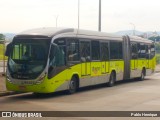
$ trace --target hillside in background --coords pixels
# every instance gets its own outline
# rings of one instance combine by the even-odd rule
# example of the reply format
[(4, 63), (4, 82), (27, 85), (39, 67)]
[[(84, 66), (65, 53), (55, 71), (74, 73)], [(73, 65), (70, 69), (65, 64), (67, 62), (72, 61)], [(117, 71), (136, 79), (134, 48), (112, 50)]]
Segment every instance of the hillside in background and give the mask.
[[(133, 30), (125, 30), (123, 31), (119, 31), (114, 34), (121, 35), (133, 35)], [(140, 31), (135, 30), (135, 35), (141, 35), (145, 33)]]
[[(147, 32), (139, 31), (135, 30), (135, 35), (138, 36), (146, 38), (155, 37), (160, 35), (160, 34), (159, 30), (158, 32), (154, 31), (145, 31)], [(123, 31), (119, 31), (114, 33), (114, 34), (121, 35), (133, 35), (134, 33), (134, 31), (132, 30), (125, 30)]]
[(12, 40), (15, 35), (14, 33), (1, 33), (5, 35), (6, 42), (7, 41), (12, 41)]

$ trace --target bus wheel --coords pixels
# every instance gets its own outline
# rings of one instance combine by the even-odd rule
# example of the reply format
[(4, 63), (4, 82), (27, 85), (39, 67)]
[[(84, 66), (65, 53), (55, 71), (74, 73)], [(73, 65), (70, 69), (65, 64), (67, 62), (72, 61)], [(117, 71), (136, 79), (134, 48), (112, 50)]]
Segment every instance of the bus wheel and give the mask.
[(143, 69), (141, 75), (140, 79), (142, 82), (145, 78), (145, 69)]
[(77, 83), (78, 85), (76, 77), (72, 77), (72, 79), (70, 81), (69, 86), (68, 93), (71, 94), (75, 93), (77, 90)]
[(110, 87), (114, 86), (116, 79), (116, 77), (114, 73), (112, 72), (110, 76), (110, 77), (108, 84), (109, 88)]
[(35, 95), (33, 96), (41, 97), (47, 94), (43, 93), (37, 93), (35, 92), (31, 94)]

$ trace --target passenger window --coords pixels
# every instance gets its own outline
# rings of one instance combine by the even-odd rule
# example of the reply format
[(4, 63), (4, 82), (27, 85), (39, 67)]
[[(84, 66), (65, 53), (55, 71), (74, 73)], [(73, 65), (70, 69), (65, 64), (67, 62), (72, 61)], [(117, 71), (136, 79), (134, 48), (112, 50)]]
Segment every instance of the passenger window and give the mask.
[(70, 39), (72, 40), (68, 40), (67, 43), (67, 60), (70, 61), (79, 61), (79, 44), (78, 40), (74, 39)]
[(81, 41), (80, 44), (80, 49), (81, 61), (83, 62), (90, 61), (91, 57), (90, 56), (90, 42), (86, 41)]
[(146, 45), (146, 58), (149, 59), (150, 57), (150, 46)]
[(146, 45), (141, 43), (142, 44), (138, 44), (138, 57), (141, 58), (146, 58)]
[(156, 45), (152, 44), (150, 50), (151, 54), (150, 52), (150, 59), (152, 59), (155, 55), (155, 46)]
[(123, 59), (122, 48), (122, 42), (110, 42), (110, 59)]
[(131, 43), (131, 55), (132, 59), (137, 59), (138, 56), (137, 45), (136, 43)]
[(99, 41), (93, 41), (91, 42), (92, 54), (92, 60), (100, 60), (100, 46)]
[(104, 61), (110, 60), (109, 59), (109, 52), (108, 43), (101, 43), (101, 60)]

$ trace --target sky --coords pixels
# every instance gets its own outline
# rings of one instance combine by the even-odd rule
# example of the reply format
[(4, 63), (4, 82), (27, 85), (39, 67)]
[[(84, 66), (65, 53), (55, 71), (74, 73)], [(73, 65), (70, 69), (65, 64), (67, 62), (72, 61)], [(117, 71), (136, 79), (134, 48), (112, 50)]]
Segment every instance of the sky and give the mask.
[[(56, 18), (57, 20), (57, 27), (61, 27), (78, 28), (78, 0), (0, 0), (0, 33), (18, 33), (23, 31), (29, 29), (44, 27), (56, 27)], [(134, 26), (136, 30), (143, 31), (160, 31), (160, 0), (102, 0), (102, 31), (111, 33), (123, 30), (133, 30)], [(99, 0), (80, 0), (80, 11), (79, 28), (84, 29), (98, 31), (98, 6)]]

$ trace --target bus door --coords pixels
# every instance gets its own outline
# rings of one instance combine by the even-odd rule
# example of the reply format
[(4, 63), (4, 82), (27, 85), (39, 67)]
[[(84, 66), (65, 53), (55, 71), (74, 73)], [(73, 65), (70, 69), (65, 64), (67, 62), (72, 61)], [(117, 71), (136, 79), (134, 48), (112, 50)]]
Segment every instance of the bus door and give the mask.
[(131, 43), (131, 78), (137, 77), (138, 64), (138, 60), (136, 59), (138, 59), (138, 55), (137, 44), (135, 43)]
[(80, 59), (79, 48), (79, 40), (74, 38), (67, 38), (67, 50), (66, 48), (67, 52), (66, 59), (67, 59), (68, 69), (66, 74), (68, 75), (66, 76), (70, 76), (67, 78), (71, 78), (69, 77), (72, 76), (74, 72), (76, 72), (80, 73), (80, 68), (79, 66), (75, 67), (76, 65), (80, 63)]
[(101, 65), (101, 74), (105, 74), (109, 72), (109, 48), (108, 44), (109, 46), (108, 42), (102, 42), (101, 45), (101, 62), (102, 60)]
[(91, 50), (90, 45), (90, 41), (81, 41), (80, 43), (80, 47), (81, 61), (82, 62), (81, 65), (81, 75), (84, 76), (90, 76), (91, 74), (91, 61), (90, 63), (91, 59), (90, 54), (90, 48)]

